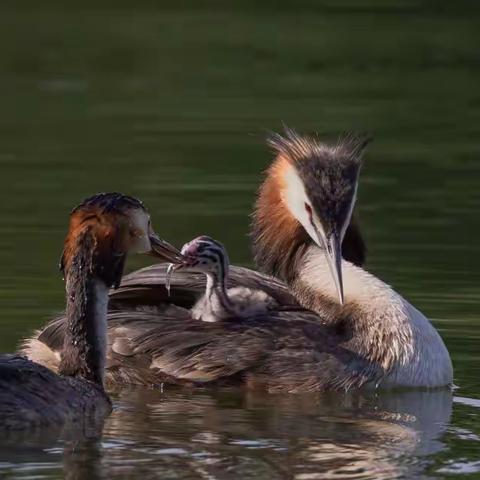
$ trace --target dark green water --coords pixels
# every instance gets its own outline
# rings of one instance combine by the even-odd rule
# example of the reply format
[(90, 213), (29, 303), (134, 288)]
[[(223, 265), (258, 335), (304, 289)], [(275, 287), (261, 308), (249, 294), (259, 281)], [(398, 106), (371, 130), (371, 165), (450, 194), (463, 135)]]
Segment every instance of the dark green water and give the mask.
[(145, 3), (132, 9), (126, 2), (82, 2), (82, 6), (37, 6), (23, 2), (0, 5), (0, 351), (13, 351), (19, 340), (63, 306), (63, 286), (57, 267), (69, 209), (85, 196), (98, 191), (118, 190), (139, 196), (149, 205), (158, 232), (176, 244), (205, 232), (225, 242), (233, 262), (249, 265), (248, 218), (256, 188), (271, 155), (263, 144), (265, 130), (281, 128), (282, 120), (300, 130), (316, 130), (331, 139), (347, 128), (371, 132), (375, 136), (362, 173), (358, 207), (370, 250), (368, 269), (390, 283), (430, 317), (443, 336), (453, 358), (458, 399), (445, 392), (380, 394), (367, 398), (250, 396), (237, 392), (115, 391), (116, 409), (106, 423), (101, 441), (79, 442), (75, 435), (61, 441), (41, 434), (0, 447), (0, 477), (9, 479), (78, 478), (293, 478), (304, 480), (323, 478), (439, 478), (469, 473), (473, 479), (480, 471), (480, 354), (480, 259), (478, 210), (480, 206), (480, 66), (479, 31), (480, 11), (470, 2), (353, 1), (272, 2), (209, 2)]

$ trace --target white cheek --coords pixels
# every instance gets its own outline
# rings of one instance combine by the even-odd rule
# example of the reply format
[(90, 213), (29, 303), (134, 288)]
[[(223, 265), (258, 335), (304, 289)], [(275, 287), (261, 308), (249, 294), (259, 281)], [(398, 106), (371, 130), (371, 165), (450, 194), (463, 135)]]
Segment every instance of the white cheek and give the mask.
[(283, 200), (292, 214), (302, 225), (312, 239), (316, 242), (318, 242), (316, 232), (312, 225), (308, 214), (305, 208), (305, 204), (311, 204), (310, 203), (301, 180), (293, 167), (289, 167), (285, 174), (285, 179), (286, 188), (283, 192)]
[(149, 239), (147, 235), (144, 235), (140, 236), (135, 239), (131, 248), (131, 252), (134, 253), (146, 253), (150, 251), (151, 251), (151, 244)]

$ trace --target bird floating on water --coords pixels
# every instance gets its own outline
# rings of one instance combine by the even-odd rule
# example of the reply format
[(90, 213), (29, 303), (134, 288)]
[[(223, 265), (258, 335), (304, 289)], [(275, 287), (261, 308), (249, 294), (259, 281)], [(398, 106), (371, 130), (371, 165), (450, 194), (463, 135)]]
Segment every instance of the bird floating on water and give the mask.
[[(357, 389), (364, 387), (440, 387), (452, 384), (452, 366), (448, 352), (440, 336), (427, 318), (384, 282), (360, 267), (364, 257), (364, 245), (358, 230), (351, 220), (357, 193), (359, 175), (367, 139), (361, 136), (345, 135), (332, 144), (287, 129), (284, 135), (273, 134), (268, 143), (275, 152), (275, 158), (260, 188), (255, 208), (251, 235), (256, 263), (267, 275), (236, 267), (230, 269), (229, 286), (243, 286), (263, 290), (281, 305), (280, 309), (238, 321), (218, 322), (199, 322), (191, 318), (190, 309), (205, 291), (205, 281), (201, 276), (179, 271), (172, 281), (172, 297), (166, 295), (166, 268), (161, 266), (146, 268), (125, 277), (120, 288), (110, 295), (112, 310), (109, 314), (109, 342), (107, 377), (113, 383), (240, 384), (273, 392), (296, 392)], [(47, 346), (53, 355), (61, 349), (65, 321), (62, 317), (48, 324), (35, 340)], [(177, 305), (177, 310), (161, 310), (166, 303)], [(35, 349), (27, 350), (28, 355), (35, 359)], [(140, 311), (146, 305), (154, 308), (148, 311)]]
[(153, 253), (165, 261), (177, 262), (181, 258), (178, 251), (155, 234), (151, 226), (149, 214), (139, 200), (119, 193), (98, 194), (87, 199), (72, 211), (60, 266), (66, 282), (66, 300), (65, 331), (56, 374), (43, 366), (18, 355), (0, 355), (0, 428), (15, 429), (42, 426), (57, 426), (67, 421), (77, 421), (88, 416), (105, 417), (111, 410), (111, 402), (104, 389), (104, 369), (106, 349), (108, 292), (111, 287), (117, 287), (120, 282), (127, 253)]

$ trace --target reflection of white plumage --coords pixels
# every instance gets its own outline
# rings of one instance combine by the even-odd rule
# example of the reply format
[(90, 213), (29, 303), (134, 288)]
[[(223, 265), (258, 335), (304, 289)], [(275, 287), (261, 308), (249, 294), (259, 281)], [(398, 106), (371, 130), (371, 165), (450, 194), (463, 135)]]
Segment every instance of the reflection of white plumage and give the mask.
[[(256, 391), (229, 390), (226, 395), (218, 391), (202, 390), (186, 397), (184, 393), (170, 390), (167, 396), (154, 389), (120, 389), (116, 400), (123, 408), (115, 409), (104, 431), (105, 436), (125, 432), (138, 447), (149, 445), (142, 426), (148, 424), (149, 428), (157, 433), (157, 448), (184, 448), (201, 450), (202, 455), (192, 455), (188, 464), (199, 478), (224, 479), (226, 465), (242, 476), (246, 458), (250, 469), (257, 468), (267, 478), (324, 479), (366, 479), (421, 478), (425, 473), (425, 463), (421, 460), (445, 450), (444, 433), (449, 426), (452, 406), (452, 394), (448, 389), (399, 391), (378, 395), (372, 392), (349, 395), (328, 394), (318, 395), (279, 395), (269, 396)], [(164, 433), (180, 428), (190, 432), (188, 444)], [(156, 450), (146, 448), (142, 450), (157, 458)], [(168, 467), (178, 455), (174, 454), (168, 461)], [(132, 425), (141, 425), (136, 430), (132, 429)], [(259, 411), (262, 415), (251, 415)], [(129, 455), (127, 449), (122, 455)]]
[(200, 236), (185, 244), (181, 251), (184, 256), (184, 263), (175, 265), (168, 271), (183, 269), (193, 272), (204, 273), (207, 279), (205, 294), (195, 304), (192, 309), (193, 318), (208, 322), (213, 322), (228, 319), (239, 319), (262, 314), (277, 305), (274, 299), (262, 290), (256, 290), (245, 287), (226, 288), (226, 280), (228, 275), (229, 263), (228, 255), (223, 245), (219, 242), (207, 236)]

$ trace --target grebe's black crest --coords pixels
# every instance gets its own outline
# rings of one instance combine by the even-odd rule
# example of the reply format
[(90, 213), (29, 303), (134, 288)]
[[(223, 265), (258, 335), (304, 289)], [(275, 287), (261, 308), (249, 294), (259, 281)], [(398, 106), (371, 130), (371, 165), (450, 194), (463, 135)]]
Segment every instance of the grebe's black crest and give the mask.
[(267, 144), (273, 149), (275, 153), (282, 155), (296, 166), (300, 166), (306, 160), (311, 159), (315, 159), (319, 166), (327, 167), (333, 164), (338, 165), (346, 166), (350, 163), (354, 165), (360, 165), (362, 162), (362, 156), (366, 146), (373, 140), (370, 135), (362, 133), (357, 134), (352, 132), (346, 132), (340, 135), (335, 145), (329, 145), (319, 139), (317, 135), (301, 135), (291, 128), (285, 127), (283, 135), (272, 131), (267, 138)]
[(134, 197), (116, 192), (110, 192), (108, 193), (99, 193), (85, 199), (71, 211), (72, 214), (82, 209), (88, 209), (93, 208), (98, 209), (103, 213), (121, 213), (129, 209), (139, 209), (146, 211), (144, 203)]

